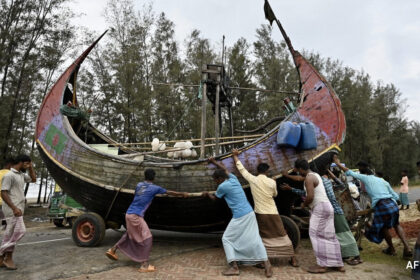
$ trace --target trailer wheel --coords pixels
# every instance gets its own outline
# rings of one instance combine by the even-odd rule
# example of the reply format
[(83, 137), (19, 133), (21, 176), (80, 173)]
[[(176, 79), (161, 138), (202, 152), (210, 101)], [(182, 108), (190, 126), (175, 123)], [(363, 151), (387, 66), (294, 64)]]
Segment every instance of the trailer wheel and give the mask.
[(300, 232), (299, 228), (295, 222), (290, 218), (286, 216), (281, 215), (281, 218), (285, 229), (293, 245), (293, 248), (296, 249), (300, 243)]
[(72, 238), (76, 245), (82, 247), (91, 247), (98, 246), (102, 241), (105, 235), (105, 222), (101, 216), (93, 212), (89, 212), (79, 216), (73, 224), (72, 229)]

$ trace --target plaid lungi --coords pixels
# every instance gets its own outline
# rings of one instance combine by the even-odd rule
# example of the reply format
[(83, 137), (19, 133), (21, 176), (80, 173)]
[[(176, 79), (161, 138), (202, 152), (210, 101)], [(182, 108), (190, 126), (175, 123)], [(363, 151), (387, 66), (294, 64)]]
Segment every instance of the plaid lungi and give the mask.
[(23, 216), (19, 216), (21, 217), (14, 217), (6, 218), (7, 224), (7, 225), (6, 229), (4, 233), (2, 242), (0, 246), (0, 255), (2, 255), (6, 252), (13, 252), (16, 244), (24, 235), (26, 231), (26, 228), (23, 220)]
[(383, 228), (390, 229), (394, 227), (399, 224), (399, 209), (397, 204), (390, 198), (386, 198), (388, 199), (383, 199), (378, 201), (374, 208), (374, 216), (372, 226), (364, 233), (367, 239), (378, 244), (382, 242), (384, 238), (384, 235), (382, 231)]

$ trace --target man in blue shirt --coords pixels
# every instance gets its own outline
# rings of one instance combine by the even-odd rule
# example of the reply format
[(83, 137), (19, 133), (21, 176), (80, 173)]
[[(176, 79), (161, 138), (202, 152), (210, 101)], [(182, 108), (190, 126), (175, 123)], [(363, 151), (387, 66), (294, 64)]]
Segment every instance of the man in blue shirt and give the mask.
[(106, 256), (112, 260), (119, 260), (115, 250), (120, 249), (123, 253), (134, 261), (139, 262), (141, 265), (138, 271), (141, 272), (151, 272), (155, 271), (155, 267), (149, 264), (149, 257), (152, 246), (152, 235), (144, 219), (145, 213), (154, 198), (158, 194), (164, 194), (187, 198), (189, 193), (183, 193), (167, 190), (159, 186), (153, 184), (155, 176), (155, 171), (152, 169), (146, 169), (144, 173), (145, 177), (145, 181), (138, 184), (135, 189), (134, 198), (126, 213), (126, 232), (118, 242), (110, 249), (106, 252)]
[(215, 194), (211, 194), (207, 192), (203, 192), (203, 197), (208, 197), (213, 200), (224, 198), (232, 212), (233, 218), (229, 223), (223, 235), (222, 240), (227, 260), (230, 265), (229, 269), (221, 274), (228, 276), (239, 275), (239, 271), (238, 264), (253, 264), (264, 263), (266, 277), (272, 277), (272, 269), (262, 240), (260, 236), (257, 222), (255, 214), (247, 199), (242, 187), (236, 176), (229, 172), (222, 164), (217, 162), (213, 157), (208, 160), (219, 168), (213, 173), (213, 180), (217, 183), (218, 187)]
[(372, 207), (374, 210), (374, 216), (372, 225), (366, 230), (365, 235), (367, 239), (380, 245), (384, 238), (388, 245), (388, 248), (383, 250), (383, 253), (394, 256), (396, 255), (395, 249), (392, 242), (392, 238), (389, 230), (393, 227), (404, 245), (403, 258), (409, 258), (413, 255), (409, 247), (403, 230), (399, 223), (399, 209), (396, 202), (399, 197), (392, 189), (389, 183), (383, 179), (373, 175), (369, 169), (369, 165), (363, 161), (358, 163), (359, 170), (360, 174), (348, 169), (341, 164), (339, 159), (335, 154), (334, 161), (339, 168), (344, 171), (346, 175), (360, 180), (364, 184), (366, 191), (372, 200)]

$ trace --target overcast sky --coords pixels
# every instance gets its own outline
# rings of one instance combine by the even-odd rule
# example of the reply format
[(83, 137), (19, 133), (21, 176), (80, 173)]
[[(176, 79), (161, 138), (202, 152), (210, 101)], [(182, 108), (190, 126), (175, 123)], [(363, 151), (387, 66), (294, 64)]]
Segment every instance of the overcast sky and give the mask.
[[(394, 84), (402, 93), (408, 107), (406, 113), (407, 119), (420, 121), (418, 89), (420, 89), (420, 1), (416, 0), (397, 1), (393, 0), (353, 0), (349, 1), (327, 0), (270, 0), (271, 5), (277, 17), (282, 23), (297, 50), (307, 49), (317, 51), (323, 56), (341, 60), (346, 65), (358, 70), (363, 70), (371, 75), (372, 79)], [(176, 36), (180, 44), (194, 28), (199, 29), (204, 37), (209, 38), (215, 46), (221, 41), (222, 34), (226, 36), (226, 43), (229, 47), (242, 36), (252, 43), (255, 39), (255, 31), (261, 24), (266, 23), (263, 10), (263, 0), (157, 0), (151, 1), (135, 0), (136, 7), (140, 9), (146, 3), (152, 2), (155, 13), (163, 12), (176, 24)], [(84, 15), (76, 20), (78, 24), (100, 32), (108, 28), (102, 14), (108, 0), (75, 0), (74, 9)], [(273, 32), (274, 38), (280, 40), (280, 33), (276, 27)]]

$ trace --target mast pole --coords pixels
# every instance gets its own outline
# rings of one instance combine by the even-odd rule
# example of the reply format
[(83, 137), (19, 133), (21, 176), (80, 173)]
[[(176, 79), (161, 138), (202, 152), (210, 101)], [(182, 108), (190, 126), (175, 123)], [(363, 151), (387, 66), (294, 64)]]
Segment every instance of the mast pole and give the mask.
[(219, 67), (220, 72), (217, 76), (216, 96), (215, 99), (215, 128), (214, 126), (215, 134), (215, 144), (216, 142), (215, 149), (215, 153), (217, 157), (219, 154), (219, 144), (220, 124), (220, 77), (222, 69), (220, 68)]
[(203, 71), (207, 69), (206, 65), (203, 65), (202, 70), (203, 68), (202, 77), (202, 85), (203, 83), (202, 92), (202, 101), (201, 108), (202, 106), (201, 125), (201, 140), (200, 157), (201, 159), (205, 158), (205, 148), (206, 128), (206, 113), (207, 93), (207, 73)]

